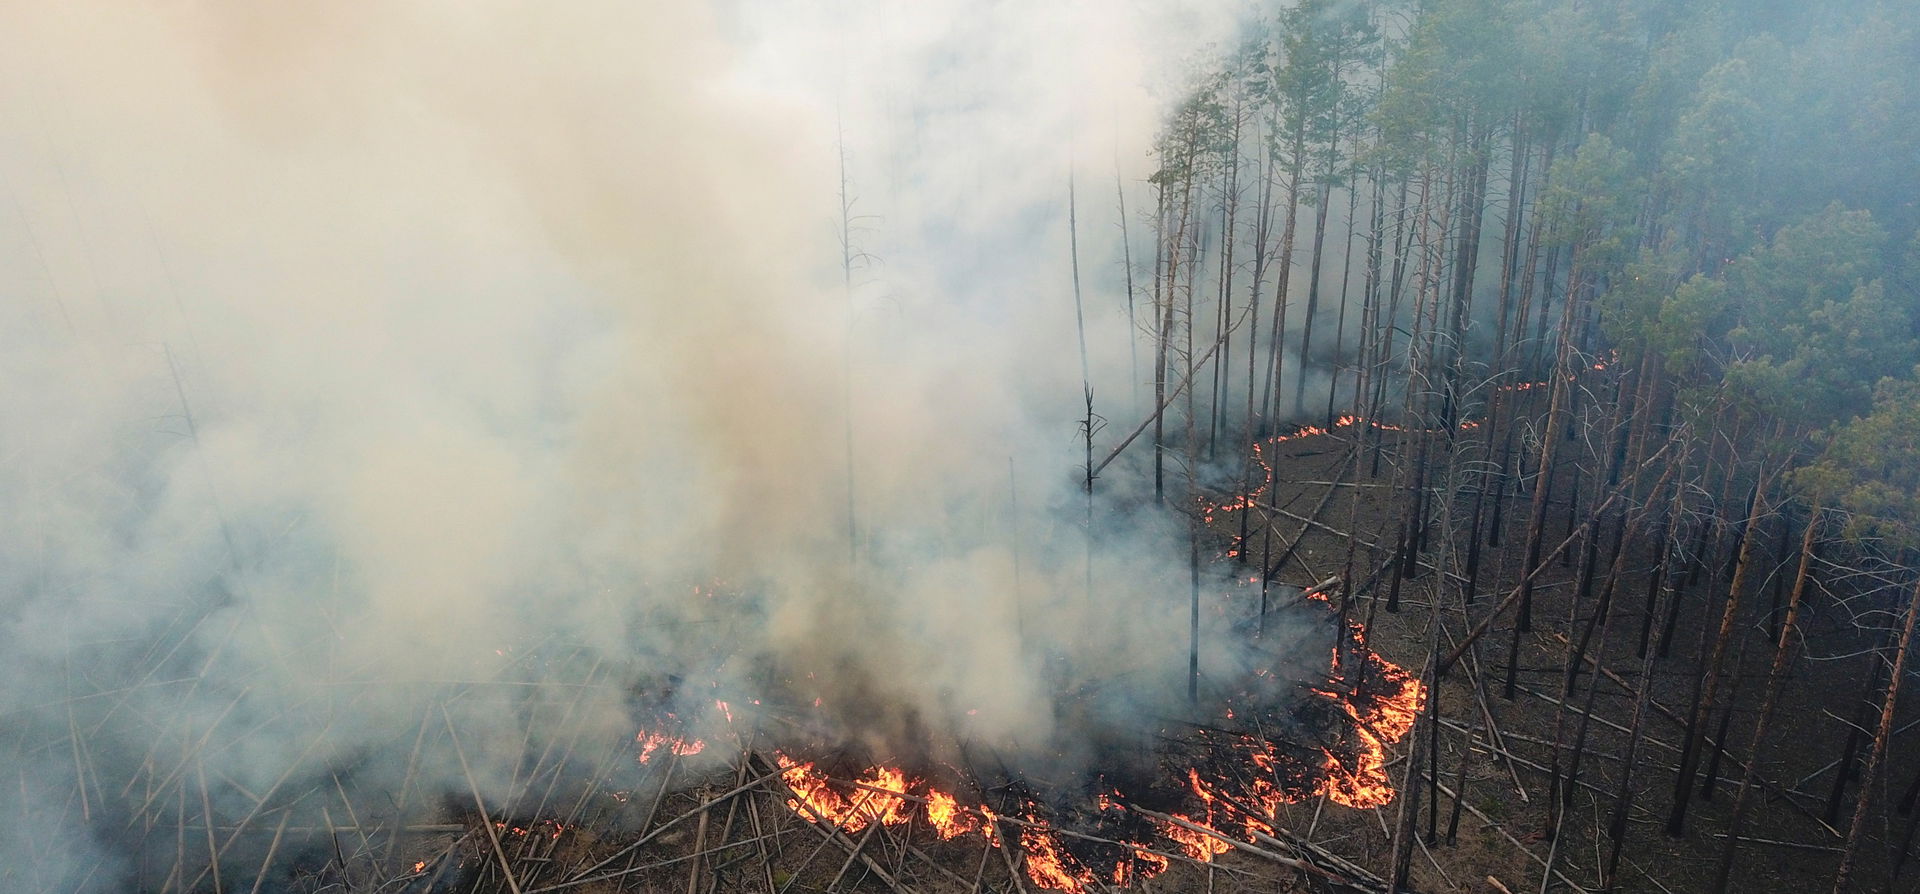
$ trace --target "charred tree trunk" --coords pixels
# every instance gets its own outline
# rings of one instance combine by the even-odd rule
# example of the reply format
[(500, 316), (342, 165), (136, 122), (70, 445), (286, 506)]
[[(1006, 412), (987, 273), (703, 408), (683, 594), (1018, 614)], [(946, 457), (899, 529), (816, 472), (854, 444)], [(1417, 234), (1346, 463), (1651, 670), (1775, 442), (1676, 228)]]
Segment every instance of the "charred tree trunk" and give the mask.
[[(1249, 317), (1246, 350), (1246, 373), (1247, 381), (1244, 436), (1251, 442), (1244, 460), (1241, 493), (1250, 496), (1255, 488), (1253, 481), (1257, 459), (1258, 444), (1263, 424), (1256, 419), (1256, 362), (1260, 324), (1260, 293), (1263, 286), (1269, 255), (1268, 242), (1272, 217), (1273, 153), (1269, 151), (1261, 178), (1261, 195), (1254, 219), (1252, 274), (1248, 298)], [(1247, 545), (1252, 513), (1245, 509), (1241, 512), (1237, 557), (1243, 563), (1249, 552)], [(1270, 118), (1269, 135), (1272, 127)]]
[(1134, 280), (1134, 266), (1131, 254), (1131, 244), (1123, 183), (1120, 176), (1118, 160), (1116, 156), (1115, 165), (1115, 183), (1118, 206), (1118, 215), (1122, 237), (1124, 278), (1127, 301), (1130, 382), (1133, 412), (1137, 416), (1140, 409), (1139, 390), (1141, 379), (1139, 375), (1137, 351), (1140, 332), (1136, 314), (1136, 290)]
[(1649, 575), (1637, 657), (1645, 658), (1651, 643), (1654, 621), (1659, 616), (1658, 594), (1662, 586), (1669, 555), (1671, 551), (1669, 534), (1671, 519), (1664, 516), (1654, 540), (1657, 550), (1656, 559)]
[(1094, 414), (1084, 310), (1078, 263), (1077, 236), (1077, 198), (1074, 177), (1069, 171), (1069, 218), (1070, 254), (1079, 356), (1082, 372), (1084, 415), (1081, 423), (1084, 449), (1084, 512), (1083, 527), (1086, 546), (1084, 564), (1084, 599), (1090, 604), (1092, 596), (1094, 537), (1093, 519), (1094, 503), (1094, 475), (1093, 438), (1096, 425)]
[[(1372, 420), (1380, 420), (1385, 400), (1389, 368), (1392, 362), (1395, 328), (1400, 311), (1406, 256), (1413, 229), (1406, 226), (1408, 179), (1402, 178), (1395, 216), (1393, 240), (1395, 251), (1388, 287), (1388, 305), (1385, 317), (1378, 321), (1379, 346), (1374, 364), (1373, 396), (1368, 416)], [(1371, 452), (1369, 477), (1378, 479), (1381, 454), (1381, 427), (1376, 424), (1368, 426)], [(1427, 187), (1423, 181), (1419, 201), (1424, 206)]]
[(1219, 286), (1216, 317), (1218, 340), (1221, 346), (1219, 356), (1213, 367), (1214, 385), (1209, 401), (1210, 415), (1208, 454), (1210, 460), (1215, 457), (1222, 416), (1226, 415), (1227, 392), (1231, 385), (1232, 353), (1231, 328), (1233, 279), (1236, 271), (1234, 259), (1238, 221), (1240, 186), (1240, 141), (1242, 120), (1237, 97), (1229, 142), (1229, 158), (1224, 197), (1222, 247), (1218, 278)]
[(1530, 153), (1520, 115), (1516, 113), (1513, 125), (1513, 143), (1511, 151), (1511, 165), (1507, 180), (1506, 212), (1503, 220), (1501, 274), (1495, 335), (1495, 371), (1504, 372), (1508, 367), (1509, 330), (1519, 258), (1522, 211), (1524, 204), (1527, 168)]
[[(1563, 415), (1562, 410), (1565, 392), (1571, 385), (1563, 371), (1553, 375), (1547, 418), (1547, 429), (1541, 443), (1527, 534), (1523, 570), (1530, 573), (1539, 563), (1546, 515), (1551, 492), (1555, 459), (1560, 437)], [(1532, 630), (1532, 585), (1530, 576), (1523, 585), (1517, 620), (1518, 629), (1523, 632)], [(1570, 320), (1571, 301), (1567, 313)]]
[[(1855, 709), (1848, 722), (1840, 760), (1833, 787), (1830, 792), (1823, 818), (1829, 824), (1837, 823), (1849, 783), (1857, 776), (1856, 764), (1859, 756), (1860, 739), (1871, 709), (1871, 701), (1864, 697), (1855, 699)], [(1866, 657), (1870, 667), (1867, 692), (1875, 691), (1880, 687), (1886, 667), (1878, 652), (1886, 647), (1884, 635), (1876, 645), (1874, 653)]]

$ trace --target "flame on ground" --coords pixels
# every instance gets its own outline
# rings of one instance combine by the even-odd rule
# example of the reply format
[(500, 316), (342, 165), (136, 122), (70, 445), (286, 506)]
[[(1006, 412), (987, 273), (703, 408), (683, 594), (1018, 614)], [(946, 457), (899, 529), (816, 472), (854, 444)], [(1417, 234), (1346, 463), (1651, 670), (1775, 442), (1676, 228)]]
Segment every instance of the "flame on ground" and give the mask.
[[(1029, 878), (1037, 885), (1074, 894), (1086, 891), (1098, 881), (1092, 871), (1061, 849), (1057, 836), (1038, 824), (1020, 827), (1019, 837), (1026, 856), (1026, 871)], [(1039, 822), (1030, 815), (1029, 822)]]
[(899, 825), (907, 822), (909, 817), (904, 796), (910, 787), (906, 774), (898, 769), (884, 766), (872, 768), (858, 780), (853, 796), (844, 796), (830, 786), (827, 775), (818, 771), (812, 763), (799, 762), (783, 754), (775, 753), (783, 780), (796, 797), (787, 801), (788, 807), (811, 821), (825, 820), (848, 832), (859, 832), (876, 821), (883, 825)]
[[(1310, 690), (1333, 703), (1352, 723), (1353, 746), (1346, 757), (1322, 747), (1320, 764), (1311, 767), (1266, 739), (1248, 734), (1228, 739), (1226, 768), (1186, 770), (1186, 785), (1195, 809), (1167, 814), (1193, 826), (1151, 819), (1153, 829), (1187, 859), (1208, 863), (1232, 849), (1230, 829), (1241, 830), (1240, 840), (1273, 834), (1279, 808), (1316, 796), (1358, 810), (1388, 805), (1396, 795), (1386, 770), (1389, 747), (1407, 737), (1426, 702), (1427, 690), (1419, 678), (1370, 651), (1362, 624), (1349, 621), (1346, 640), (1329, 661), (1329, 685)], [(1011, 835), (1024, 859), (1023, 872), (1035, 886), (1069, 894), (1088, 894), (1106, 883), (1099, 873), (1107, 872), (1113, 885), (1129, 885), (1167, 871), (1172, 861), (1138, 841), (1117, 841), (1124, 853), (1110, 869), (1096, 870), (1070, 852), (1034, 802), (1025, 802), (1017, 819), (999, 814), (982, 802), (972, 804), (894, 766), (870, 767), (850, 783), (833, 780), (818, 765), (775, 751), (780, 778), (792, 794), (786, 806), (810, 822), (831, 824), (845, 833), (859, 833), (873, 826), (903, 826), (921, 817), (943, 842), (977, 835), (991, 847), (1001, 848)], [(661, 753), (690, 756), (703, 752), (706, 742), (644, 731), (637, 736), (642, 763)], [(1095, 799), (1102, 812), (1128, 810), (1118, 790)], [(1342, 648), (1365, 658), (1340, 662)], [(1348, 675), (1349, 669), (1365, 676), (1364, 683)], [(1325, 593), (1309, 596), (1328, 603)]]
[(706, 748), (706, 742), (696, 739), (684, 739), (657, 732), (642, 731), (635, 737), (639, 747), (638, 762), (647, 763), (662, 749), (675, 756), (686, 757), (699, 754)]
[[(1367, 698), (1350, 691), (1338, 665), (1333, 667), (1336, 688), (1313, 690), (1336, 704), (1353, 721), (1358, 753), (1347, 761), (1328, 748), (1311, 789), (1289, 789), (1278, 782), (1285, 758), (1272, 743), (1254, 736), (1240, 736), (1232, 747), (1246, 762), (1246, 771), (1233, 779), (1209, 779), (1197, 768), (1187, 769), (1187, 786), (1200, 809), (1171, 815), (1198, 828), (1156, 820), (1153, 827), (1191, 861), (1209, 862), (1233, 848), (1224, 829), (1243, 828), (1245, 838), (1274, 833), (1273, 821), (1280, 807), (1316, 796), (1357, 810), (1389, 805), (1396, 795), (1386, 771), (1388, 748), (1408, 735), (1428, 696), (1422, 682), (1404, 669), (1371, 655), (1369, 691), (1381, 693)], [(868, 769), (844, 795), (816, 765), (775, 752), (782, 778), (793, 793), (787, 806), (808, 821), (830, 823), (848, 833), (859, 832), (876, 823), (892, 827), (910, 822), (917, 810), (943, 841), (979, 834), (993, 847), (1002, 846), (1001, 822), (1016, 826), (1013, 834), (1025, 856), (1024, 874), (1037, 886), (1070, 894), (1085, 894), (1100, 885), (1098, 873), (1068, 852), (1033, 802), (1027, 803), (1018, 822), (1000, 816), (984, 804), (967, 806), (959, 798), (897, 768), (882, 766)], [(1156, 876), (1170, 867), (1170, 860), (1135, 842), (1120, 842), (1129, 852), (1111, 868), (1111, 883), (1121, 885)], [(1117, 792), (1096, 798), (1101, 810), (1126, 810)], [(1355, 649), (1365, 649), (1363, 632), (1357, 623), (1350, 631)]]
[[(1368, 658), (1352, 665), (1370, 674), (1364, 694), (1357, 682), (1350, 684), (1340, 659), (1344, 646), (1335, 645), (1329, 667), (1331, 688), (1312, 690), (1335, 704), (1352, 722), (1358, 752), (1348, 761), (1326, 747), (1311, 788), (1287, 788), (1280, 783), (1284, 764), (1299, 762), (1282, 754), (1273, 743), (1254, 736), (1240, 736), (1233, 746), (1248, 766), (1232, 779), (1209, 779), (1197, 768), (1187, 769), (1187, 786), (1199, 810), (1167, 814), (1197, 828), (1156, 820), (1151, 824), (1189, 859), (1208, 863), (1233, 848), (1222, 828), (1237, 825), (1250, 837), (1273, 833), (1278, 808), (1316, 796), (1357, 810), (1386, 806), (1396, 795), (1386, 771), (1389, 747), (1407, 737), (1426, 702), (1427, 690), (1419, 678), (1368, 650), (1364, 626), (1348, 621), (1347, 648)], [(1028, 801), (1018, 821), (994, 812), (987, 804), (964, 805), (958, 797), (892, 766), (869, 767), (844, 795), (817, 766), (775, 751), (781, 778), (793, 795), (786, 806), (810, 822), (829, 823), (846, 833), (860, 832), (873, 825), (899, 826), (920, 815), (943, 841), (979, 834), (994, 849), (1003, 846), (1002, 822), (1013, 826), (1024, 858), (1024, 873), (1035, 885), (1069, 894), (1086, 894), (1102, 884), (1098, 874), (1062, 846), (1059, 834), (1040, 817), (1038, 806)], [(1111, 883), (1122, 886), (1163, 873), (1172, 861), (1137, 842), (1118, 842), (1128, 853), (1111, 868)], [(1263, 443), (1254, 443), (1252, 457), (1265, 473), (1251, 492), (1219, 503), (1201, 502), (1203, 519), (1211, 524), (1216, 514), (1252, 509), (1275, 482), (1275, 473)], [(637, 737), (641, 764), (663, 750), (677, 756), (693, 756), (705, 750), (705, 741), (643, 731)], [(1363, 426), (1380, 431), (1408, 431), (1405, 427), (1345, 414), (1329, 428), (1309, 426), (1267, 440), (1271, 445)], [(1127, 810), (1121, 802), (1102, 793), (1096, 801), (1102, 810)], [(735, 718), (727, 701), (714, 702), (730, 725)], [(1502, 390), (1527, 391), (1545, 384), (1529, 382), (1507, 386)], [(1307, 597), (1329, 603), (1326, 593), (1308, 592)], [(1465, 421), (1459, 430), (1477, 429), (1478, 421)]]

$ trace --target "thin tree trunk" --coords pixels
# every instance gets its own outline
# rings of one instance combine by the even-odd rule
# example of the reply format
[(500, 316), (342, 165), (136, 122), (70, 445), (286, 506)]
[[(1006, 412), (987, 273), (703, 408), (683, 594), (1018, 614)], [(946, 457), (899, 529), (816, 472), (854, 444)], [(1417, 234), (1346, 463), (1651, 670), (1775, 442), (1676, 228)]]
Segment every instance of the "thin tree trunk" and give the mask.
[[(1660, 657), (1657, 651), (1642, 650), (1640, 678), (1629, 723), (1629, 740), (1621, 762), (1621, 769), (1608, 822), (1609, 849), (1601, 876), (1601, 892), (1611, 892), (1618, 877), (1618, 865), (1628, 829), (1628, 819), (1633, 800), (1633, 773), (1643, 736), (1643, 723), (1650, 700), (1655, 668)], [(1677, 594), (1670, 588), (1660, 588), (1658, 602), (1653, 607), (1655, 614), (1665, 608), (1665, 603), (1674, 599)], [(1686, 487), (1677, 487), (1667, 519), (1679, 514)], [(1687, 458), (1684, 452), (1674, 463), (1684, 469)]]
[(1130, 380), (1133, 414), (1139, 415), (1140, 408), (1139, 391), (1141, 380), (1138, 370), (1137, 346), (1140, 333), (1136, 315), (1136, 294), (1129, 227), (1124, 190), (1116, 157), (1115, 166), (1115, 181), (1119, 220), (1122, 233), (1123, 262), (1127, 304), (1129, 346)]
[[(1307, 301), (1302, 320), (1299, 361), (1300, 370), (1296, 377), (1294, 396), (1294, 412), (1297, 417), (1305, 414), (1305, 390), (1314, 324), (1318, 313), (1320, 283), (1323, 269), (1323, 251), (1331, 188), (1329, 180), (1323, 179), (1318, 195)], [(1331, 178), (1329, 172), (1322, 177)]]
[(1763, 473), (1755, 484), (1749, 506), (1748, 523), (1741, 538), (1738, 557), (1712, 650), (1707, 663), (1702, 703), (1690, 714), (1688, 737), (1682, 748), (1681, 761), (1674, 791), (1674, 801), (1667, 825), (1667, 835), (1677, 837), (1682, 834), (1704, 738), (1703, 728), (1715, 705), (1726, 650), (1733, 633), (1754, 549), (1754, 532), (1759, 528), (1750, 521), (1762, 512), (1764, 493), (1770, 481), (1770, 474)]
[(1905, 674), (1908, 655), (1916, 624), (1916, 617), (1920, 617), (1920, 579), (1916, 579), (1905, 614), (1902, 631), (1896, 645), (1890, 674), (1877, 728), (1867, 762), (1862, 771), (1859, 794), (1835, 879), (1834, 894), (1845, 894), (1851, 887), (1851, 876), (1860, 843), (1865, 833), (1873, 800), (1874, 785), (1892, 735), (1897, 704)]
[(1750, 801), (1750, 795), (1761, 758), (1790, 657), (1793, 631), (1809, 576), (1815, 535), (1819, 525), (1820, 508), (1817, 504), (1809, 513), (1801, 545), (1800, 559), (1793, 586), (1775, 641), (1775, 647), (1766, 685), (1748, 753), (1749, 760), (1734, 798), (1726, 843), (1723, 847), (1713, 887), (1714, 894), (1725, 894), (1729, 889), (1732, 868)]
[(1084, 409), (1082, 424), (1085, 469), (1084, 480), (1085, 512), (1082, 526), (1085, 537), (1084, 584), (1084, 599), (1090, 603), (1092, 596), (1094, 537), (1093, 521), (1094, 481), (1093, 439), (1095, 423), (1084, 312), (1078, 263), (1077, 238), (1077, 200), (1074, 177), (1070, 168), (1069, 175), (1069, 213), (1070, 255), (1079, 353), (1082, 370)]
[[(1244, 436), (1250, 441), (1243, 463), (1241, 494), (1251, 497), (1255, 488), (1254, 479), (1261, 424), (1256, 419), (1256, 381), (1255, 359), (1258, 354), (1260, 292), (1263, 286), (1268, 256), (1267, 240), (1270, 234), (1273, 173), (1273, 154), (1269, 151), (1262, 177), (1260, 205), (1256, 213), (1253, 241), (1253, 274), (1248, 296), (1249, 316), (1246, 361), (1247, 386)], [(1240, 527), (1237, 544), (1237, 557), (1243, 564), (1250, 551), (1247, 546), (1252, 513), (1249, 507), (1243, 507), (1240, 514)]]
[[(1154, 310), (1157, 321), (1155, 337), (1156, 347), (1154, 366), (1154, 400), (1156, 407), (1165, 407), (1166, 401), (1168, 349), (1172, 324), (1172, 305), (1165, 273), (1167, 245), (1167, 210), (1166, 183), (1159, 183), (1156, 188), (1155, 244), (1156, 252), (1153, 291)], [(1164, 410), (1155, 412), (1153, 427), (1154, 458), (1153, 463), (1154, 491), (1156, 503), (1164, 504)]]
[(1210, 461), (1217, 456), (1217, 443), (1230, 385), (1232, 346), (1229, 336), (1231, 325), (1231, 298), (1234, 269), (1233, 259), (1237, 238), (1236, 230), (1239, 201), (1240, 136), (1242, 122), (1240, 99), (1236, 95), (1233, 116), (1233, 128), (1229, 138), (1228, 161), (1222, 216), (1222, 248), (1219, 268), (1216, 318), (1217, 340), (1222, 344), (1219, 361), (1213, 367), (1213, 391), (1209, 399), (1210, 420), (1208, 438), (1208, 456)]
[(1303, 164), (1301, 158), (1305, 146), (1304, 124), (1304, 119), (1296, 125), (1293, 137), (1286, 192), (1287, 210), (1282, 231), (1279, 267), (1275, 289), (1273, 334), (1270, 340), (1270, 357), (1262, 411), (1262, 436), (1273, 430), (1274, 414), (1279, 409), (1278, 390), (1283, 383), (1284, 365), (1284, 347), (1290, 280), (1298, 217), (1299, 188)]
[[(1551, 492), (1556, 453), (1563, 423), (1562, 408), (1566, 392), (1570, 387), (1569, 377), (1563, 368), (1553, 374), (1546, 432), (1542, 440), (1526, 540), (1524, 570), (1530, 572), (1538, 565), (1549, 497)], [(1517, 620), (1518, 631), (1530, 631), (1532, 626), (1532, 576), (1523, 585)], [(1570, 319), (1571, 302), (1568, 302), (1566, 317)]]
[(1349, 309), (1349, 293), (1352, 263), (1352, 247), (1357, 224), (1356, 218), (1358, 191), (1351, 182), (1347, 189), (1349, 199), (1345, 243), (1341, 260), (1341, 284), (1335, 338), (1329, 361), (1333, 372), (1328, 389), (1328, 398), (1324, 425), (1330, 429), (1334, 427), (1336, 401), (1339, 388), (1341, 359), (1344, 346), (1344, 332)]

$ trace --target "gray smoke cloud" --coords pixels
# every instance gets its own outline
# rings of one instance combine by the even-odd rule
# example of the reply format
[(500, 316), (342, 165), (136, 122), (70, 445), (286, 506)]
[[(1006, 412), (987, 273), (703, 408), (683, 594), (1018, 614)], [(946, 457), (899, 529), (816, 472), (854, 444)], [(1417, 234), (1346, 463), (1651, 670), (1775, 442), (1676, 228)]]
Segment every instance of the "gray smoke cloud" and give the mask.
[[(1074, 171), (1096, 399), (1122, 430), (1145, 410), (1133, 404), (1114, 177), (1136, 190), (1154, 163), (1144, 152), (1193, 55), (1237, 26), (1238, 4), (739, 2), (735, 3), (0, 5), (0, 404), (0, 833), (0, 888), (114, 891), (141, 870), (122, 844), (162, 814), (255, 817), (326, 781), (432, 806), (434, 791), (520, 799), (530, 755), (632, 744), (632, 689), (663, 675), (810, 696), (878, 748), (908, 736), (1010, 749), (1058, 748), (1061, 689), (1126, 677), (1145, 705), (1177, 696), (1186, 650), (1184, 552), (1168, 521), (1107, 519), (1089, 599), (1076, 519), (1079, 384), (1066, 224), (1068, 172)], [(852, 289), (842, 284), (839, 192), (843, 154), (854, 209)], [(855, 544), (848, 559), (848, 406)]]

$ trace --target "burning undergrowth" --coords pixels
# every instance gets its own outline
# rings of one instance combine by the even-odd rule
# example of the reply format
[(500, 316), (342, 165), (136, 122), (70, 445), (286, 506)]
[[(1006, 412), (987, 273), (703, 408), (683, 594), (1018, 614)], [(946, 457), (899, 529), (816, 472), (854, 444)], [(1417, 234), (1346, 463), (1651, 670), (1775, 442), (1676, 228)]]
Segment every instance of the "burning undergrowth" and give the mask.
[(1137, 716), (1135, 724), (1114, 723), (1119, 687), (1088, 686), (1063, 695), (1056, 708), (1078, 741), (1016, 752), (966, 743), (877, 742), (818, 700), (791, 697), (785, 689), (806, 693), (805, 678), (784, 680), (767, 699), (718, 699), (689, 711), (686, 682), (651, 694), (679, 710), (659, 710), (636, 737), (639, 762), (652, 765), (732, 750), (801, 820), (858, 839), (882, 828), (903, 832), (935, 848), (965, 842), (1006, 850), (1007, 865), (1041, 888), (1075, 892), (1156, 876), (1177, 861), (1208, 863), (1234, 846), (1275, 834), (1279, 807), (1315, 798), (1354, 808), (1382, 807), (1395, 797), (1386, 771), (1390, 748), (1408, 734), (1427, 694), (1418, 678), (1369, 650), (1361, 626), (1344, 622), (1326, 596), (1311, 593), (1281, 609), (1299, 635), (1284, 641), (1250, 640), (1234, 672), (1212, 682), (1182, 716)]

